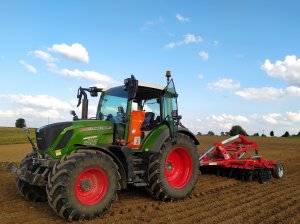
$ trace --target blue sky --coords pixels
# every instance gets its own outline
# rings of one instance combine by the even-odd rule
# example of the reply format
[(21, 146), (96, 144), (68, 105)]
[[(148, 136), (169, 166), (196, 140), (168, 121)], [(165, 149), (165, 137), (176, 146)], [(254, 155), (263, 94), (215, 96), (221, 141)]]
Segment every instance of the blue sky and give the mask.
[[(299, 45), (300, 35), (300, 2), (291, 0), (263, 1), (253, 0), (170, 1), (28, 1), (0, 0), (0, 73), (1, 77), (0, 104), (0, 126), (14, 126), (15, 120), (20, 117), (25, 118), (29, 127), (38, 127), (53, 122), (70, 120), (69, 110), (75, 109), (77, 89), (80, 85), (86, 87), (96, 85), (109, 87), (121, 84), (124, 79), (133, 74), (141, 81), (165, 85), (166, 81), (164, 75), (166, 70), (171, 70), (179, 96), (179, 112), (183, 117), (182, 122), (194, 132), (206, 133), (211, 130), (218, 134), (222, 131), (228, 131), (232, 125), (241, 125), (250, 135), (256, 132), (269, 134), (272, 129), (278, 137), (288, 130), (292, 134), (297, 134), (300, 130), (300, 49)], [(95, 112), (97, 102), (92, 100), (90, 110), (91, 114)]]

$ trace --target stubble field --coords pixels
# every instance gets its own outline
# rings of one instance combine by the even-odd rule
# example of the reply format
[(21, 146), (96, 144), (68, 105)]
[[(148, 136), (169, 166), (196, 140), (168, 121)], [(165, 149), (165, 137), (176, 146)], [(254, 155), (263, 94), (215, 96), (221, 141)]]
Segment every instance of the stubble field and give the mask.
[[(300, 138), (258, 138), (249, 138), (257, 142), (262, 154), (265, 158), (285, 163), (285, 174), (284, 178), (280, 180), (274, 179), (264, 184), (260, 184), (257, 182), (243, 182), (238, 180), (210, 175), (199, 175), (199, 179), (195, 189), (191, 198), (182, 201), (174, 202), (162, 202), (152, 199), (147, 193), (140, 189), (134, 188), (119, 193), (119, 199), (113, 205), (112, 209), (103, 217), (92, 221), (84, 222), (89, 224), (100, 223), (188, 223), (300, 223)], [(18, 194), (15, 184), (15, 179), (14, 175), (0, 168), (0, 223), (36, 223), (40, 224), (45, 223), (67, 223), (54, 213), (47, 203), (38, 203), (28, 202)], [(15, 144), (11, 145), (0, 145), (0, 161), (5, 162), (10, 161), (19, 162), (31, 149), (29, 144)], [(224, 139), (220, 137), (210, 137), (204, 136), (199, 138), (201, 145), (198, 150), (201, 154), (215, 142)]]

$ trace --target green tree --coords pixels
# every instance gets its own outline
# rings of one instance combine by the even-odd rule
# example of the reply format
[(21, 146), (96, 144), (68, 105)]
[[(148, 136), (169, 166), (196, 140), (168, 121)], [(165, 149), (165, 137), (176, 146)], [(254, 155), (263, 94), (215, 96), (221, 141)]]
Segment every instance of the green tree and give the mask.
[(247, 132), (240, 126), (238, 125), (234, 125), (236, 126), (232, 126), (231, 130), (229, 131), (229, 135), (232, 136), (234, 136), (240, 134), (247, 136), (248, 136)]
[(274, 135), (274, 131), (271, 131), (270, 134), (271, 137), (275, 136)]
[(254, 133), (253, 136), (259, 136), (259, 133)]
[(290, 135), (288, 131), (287, 131), (281, 136), (284, 137), (289, 137)]
[(215, 135), (214, 132), (210, 131), (208, 131), (208, 135), (213, 136)]
[(300, 130), (297, 135), (298, 136), (300, 136)]
[(26, 127), (25, 119), (21, 118), (20, 118), (16, 120), (15, 125), (16, 128), (22, 128)]
[(203, 133), (199, 132), (198, 131), (197, 136), (202, 136), (202, 134)]

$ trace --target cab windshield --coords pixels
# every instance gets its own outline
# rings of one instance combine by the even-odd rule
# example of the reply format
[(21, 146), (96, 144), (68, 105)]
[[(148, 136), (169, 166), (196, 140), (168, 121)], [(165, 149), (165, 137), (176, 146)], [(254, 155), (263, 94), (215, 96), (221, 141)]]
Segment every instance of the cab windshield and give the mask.
[(127, 104), (127, 98), (128, 94), (124, 89), (122, 86), (121, 87), (117, 87), (110, 89), (105, 92), (103, 92), (100, 99), (99, 106), (97, 112), (97, 118), (101, 120), (112, 120), (110, 119), (117, 120), (114, 122), (118, 122), (118, 118), (122, 119), (121, 118), (120, 110), (123, 110), (126, 114)]

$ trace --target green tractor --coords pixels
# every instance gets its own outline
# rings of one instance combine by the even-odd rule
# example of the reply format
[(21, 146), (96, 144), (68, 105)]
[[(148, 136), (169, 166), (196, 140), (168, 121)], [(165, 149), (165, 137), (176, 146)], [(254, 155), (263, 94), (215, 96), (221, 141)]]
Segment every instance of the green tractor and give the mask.
[[(166, 201), (183, 199), (190, 195), (197, 181), (199, 170), (199, 156), (197, 152), (198, 141), (194, 135), (180, 123), (181, 116), (178, 115), (177, 98), (174, 83), (169, 72), (166, 73), (168, 83), (166, 87), (141, 83), (132, 76), (124, 81), (124, 85), (108, 89), (90, 88), (78, 88), (78, 107), (82, 102), (82, 120), (73, 112), (73, 121), (57, 123), (44, 126), (36, 131), (37, 146), (30, 140), (34, 150), (22, 160), (16, 172), (17, 187), (21, 195), (32, 201), (47, 201), (57, 214), (67, 220), (89, 220), (101, 216), (110, 209), (113, 201), (117, 199), (117, 192), (131, 185), (137, 187), (145, 187), (157, 199)], [(88, 104), (87, 93), (94, 97), (101, 93), (96, 118), (88, 119)]]

